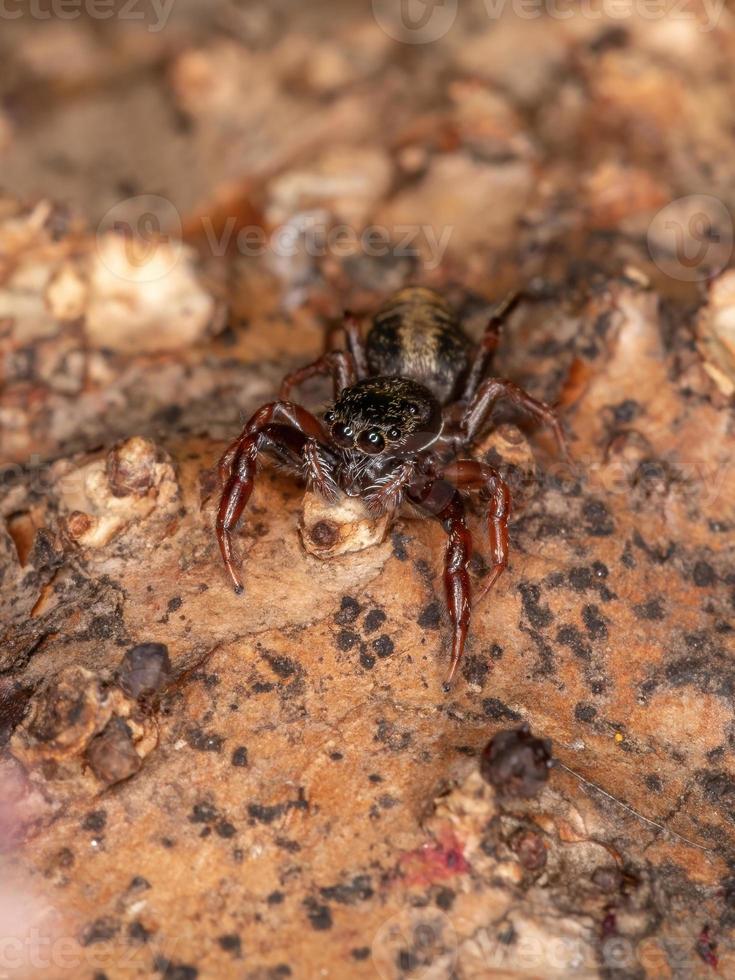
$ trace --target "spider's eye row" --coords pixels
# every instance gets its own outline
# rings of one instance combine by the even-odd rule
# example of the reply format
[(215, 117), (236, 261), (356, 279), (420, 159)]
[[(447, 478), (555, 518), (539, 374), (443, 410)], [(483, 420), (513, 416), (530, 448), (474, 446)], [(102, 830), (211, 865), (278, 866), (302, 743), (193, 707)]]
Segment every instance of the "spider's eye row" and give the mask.
[(414, 403), (408, 403), (407, 410), (410, 415), (415, 416), (420, 412), (419, 406)]
[(354, 437), (354, 432), (351, 426), (341, 423), (335, 423), (331, 429), (331, 434), (336, 444), (344, 448), (348, 448), (353, 445)]
[(329, 426), (335, 421), (335, 415), (333, 411), (327, 411), (324, 415), (324, 420)]
[(380, 453), (385, 448), (385, 440), (382, 434), (377, 429), (371, 429), (361, 433), (357, 441), (358, 448), (365, 453), (374, 454)]
[(394, 426), (388, 430), (387, 434), (389, 439), (393, 441), (397, 441), (401, 439), (402, 435), (402, 431), (398, 427)]

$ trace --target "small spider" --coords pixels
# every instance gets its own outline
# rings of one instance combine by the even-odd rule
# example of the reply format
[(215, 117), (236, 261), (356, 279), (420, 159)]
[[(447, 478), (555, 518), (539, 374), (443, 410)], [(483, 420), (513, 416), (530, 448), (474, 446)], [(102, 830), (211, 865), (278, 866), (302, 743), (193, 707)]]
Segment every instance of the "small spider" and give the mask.
[[(340, 491), (362, 498), (372, 514), (396, 513), (404, 500), (440, 520), (448, 538), (444, 567), (446, 597), (453, 630), (451, 664), (444, 688), (448, 690), (462, 656), (470, 622), (471, 588), (468, 570), (472, 547), (462, 491), (476, 490), (486, 507), (491, 566), (477, 599), (487, 594), (508, 563), (509, 490), (493, 466), (463, 457), (488, 427), (493, 406), (505, 398), (551, 427), (561, 450), (566, 456), (565, 436), (551, 408), (506, 379), (487, 377), (503, 322), (520, 297), (515, 293), (492, 315), (476, 352), (443, 297), (421, 286), (403, 288), (377, 312), (364, 339), (357, 319), (345, 313), (344, 327), (348, 350), (331, 352), (284, 378), (278, 400), (258, 408), (218, 464), (223, 488), (216, 525), (221, 553), (237, 593), (243, 589), (233, 558), (232, 535), (253, 490), (259, 453), (268, 452), (328, 501), (336, 500)], [(288, 399), (293, 387), (316, 375), (332, 375), (335, 401), (321, 419)]]

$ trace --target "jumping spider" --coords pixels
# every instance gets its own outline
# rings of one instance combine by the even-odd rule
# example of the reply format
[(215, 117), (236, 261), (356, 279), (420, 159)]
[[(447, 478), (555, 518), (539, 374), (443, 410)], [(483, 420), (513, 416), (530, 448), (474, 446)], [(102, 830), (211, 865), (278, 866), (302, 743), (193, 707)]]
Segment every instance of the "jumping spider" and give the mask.
[[(232, 535), (253, 489), (259, 453), (268, 452), (328, 501), (336, 500), (339, 492), (363, 498), (372, 514), (396, 513), (404, 500), (439, 519), (448, 537), (444, 568), (446, 598), (453, 629), (451, 665), (444, 687), (448, 690), (462, 656), (470, 622), (471, 588), (468, 570), (472, 545), (462, 491), (476, 490), (486, 505), (491, 567), (477, 599), (487, 594), (508, 563), (509, 490), (494, 467), (464, 456), (487, 427), (494, 405), (505, 398), (551, 427), (562, 452), (566, 454), (565, 438), (552, 409), (509, 381), (488, 376), (502, 323), (520, 296), (511, 296), (493, 315), (475, 352), (443, 297), (424, 287), (403, 288), (376, 313), (364, 340), (357, 319), (346, 313), (344, 326), (348, 350), (331, 352), (284, 378), (279, 399), (258, 409), (220, 460), (219, 469), (223, 488), (216, 525), (221, 553), (237, 593), (243, 589), (233, 561)], [(322, 420), (288, 398), (293, 387), (316, 375), (332, 375), (335, 401)]]

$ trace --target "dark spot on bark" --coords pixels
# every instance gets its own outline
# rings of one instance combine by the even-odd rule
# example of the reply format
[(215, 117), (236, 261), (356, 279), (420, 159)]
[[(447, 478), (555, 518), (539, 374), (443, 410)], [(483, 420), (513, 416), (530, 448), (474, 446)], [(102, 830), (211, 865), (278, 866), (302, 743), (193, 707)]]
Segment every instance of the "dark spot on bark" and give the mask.
[(649, 774), (645, 776), (644, 782), (647, 788), (653, 792), (660, 793), (663, 789), (663, 783), (659, 776), (654, 774)]
[(513, 721), (517, 721), (521, 718), (520, 714), (512, 709), (507, 704), (496, 698), (492, 697), (483, 700), (482, 705), (483, 711), (486, 717), (492, 720), (500, 721), (504, 720)]
[(364, 649), (361, 652), (359, 660), (362, 667), (367, 670), (373, 669), (377, 660)]
[(198, 728), (193, 728), (188, 731), (186, 735), (187, 742), (192, 749), (204, 752), (220, 752), (224, 744), (224, 738), (214, 733), (204, 731)]
[(594, 720), (597, 714), (597, 710), (594, 706), (579, 702), (575, 707), (575, 719), (580, 722), (590, 723)]
[(600, 537), (612, 535), (614, 531), (614, 523), (610, 514), (605, 504), (597, 499), (592, 498), (585, 501), (582, 510), (583, 517), (585, 521), (585, 530), (592, 536)]
[(353, 631), (344, 629), (338, 634), (336, 642), (339, 649), (344, 652), (351, 650), (355, 645), (359, 643), (359, 635)]
[(105, 810), (95, 810), (90, 812), (86, 815), (82, 824), (83, 829), (99, 833), (106, 827), (107, 815)]
[(146, 943), (150, 937), (151, 933), (139, 920), (134, 920), (128, 927), (128, 935), (131, 941), (139, 943)]
[(373, 632), (379, 628), (386, 620), (386, 614), (381, 610), (376, 608), (371, 610), (366, 616), (363, 624), (365, 632)]
[(391, 536), (393, 552), (396, 558), (401, 562), (408, 560), (409, 556), (406, 546), (408, 542), (408, 536), (399, 532), (394, 531)]
[(361, 608), (357, 600), (350, 596), (343, 596), (341, 600), (340, 610), (334, 615), (334, 621), (339, 625), (347, 625), (354, 622), (359, 615)]
[(716, 573), (712, 566), (704, 560), (696, 561), (693, 571), (693, 580), (696, 586), (701, 587), (709, 587), (715, 584), (716, 580)]
[(235, 933), (229, 933), (218, 937), (218, 943), (222, 950), (231, 953), (235, 956), (241, 955), (241, 939), (239, 935)]
[(639, 414), (641, 409), (638, 402), (632, 399), (627, 399), (612, 407), (615, 421), (620, 424), (626, 424), (632, 422)]
[(387, 635), (383, 635), (372, 641), (372, 647), (378, 657), (383, 658), (390, 656), (394, 651), (394, 644), (391, 638)]
[(435, 904), (444, 911), (447, 911), (451, 909), (455, 899), (455, 893), (451, 888), (441, 887), (435, 897)]
[(518, 590), (521, 595), (524, 613), (533, 627), (538, 630), (546, 627), (553, 621), (554, 617), (548, 605), (542, 606), (540, 604), (541, 591), (538, 585), (532, 583), (522, 582), (518, 586)]
[(120, 923), (114, 918), (104, 916), (95, 920), (84, 929), (80, 937), (80, 942), (82, 946), (89, 946), (101, 942), (105, 942), (115, 937), (119, 931), (120, 927)]
[(167, 608), (167, 612), (171, 613), (175, 612), (179, 610), (183, 604), (183, 599), (179, 596), (174, 596), (168, 601)]
[(353, 905), (371, 898), (374, 893), (369, 875), (357, 875), (349, 882), (321, 888), (320, 893), (323, 899), (327, 901), (334, 901), (340, 904)]
[(320, 904), (312, 898), (307, 898), (303, 903), (308, 918), (311, 925), (314, 930), (323, 931), (330, 929), (333, 923), (330, 908), (326, 905)]
[(225, 839), (232, 838), (236, 833), (236, 829), (234, 825), (228, 821), (224, 820), (218, 823), (215, 828), (216, 833), (221, 837)]
[(282, 679), (287, 679), (295, 674), (298, 669), (298, 664), (286, 656), (264, 653), (262, 654), (275, 674)]
[(368, 778), (371, 783), (380, 783), (383, 781), (383, 777), (376, 773), (371, 773)]
[(186, 964), (178, 964), (160, 955), (154, 959), (154, 969), (162, 975), (163, 980), (197, 980), (199, 973), (196, 967)]
[(351, 954), (352, 958), (358, 961), (362, 961), (368, 959), (370, 955), (371, 951), (369, 947), (359, 947), (351, 949)]
[(486, 659), (476, 655), (473, 654), (469, 655), (465, 655), (462, 670), (462, 674), (468, 684), (473, 684), (482, 688), (486, 681), (489, 670), (489, 665)]
[[(735, 778), (729, 773), (722, 771), (701, 770), (696, 774), (704, 795), (709, 802), (726, 806), (730, 812), (735, 805)], [(735, 820), (735, 816), (731, 812), (727, 814), (731, 820)]]
[(665, 614), (663, 602), (660, 598), (654, 598), (633, 607), (635, 615), (640, 619), (651, 621), (659, 621), (665, 619)]
[(214, 821), (219, 815), (217, 808), (211, 803), (205, 801), (196, 804), (192, 807), (192, 811), (189, 817), (189, 821), (193, 823), (209, 823)]
[(329, 758), (333, 761), (341, 761), (344, 757), (342, 753), (338, 751), (334, 751), (329, 753)]
[(441, 623), (442, 615), (442, 609), (439, 601), (433, 601), (422, 610), (417, 619), (418, 625), (424, 629), (438, 629)]
[(266, 900), (269, 905), (275, 905), (282, 904), (284, 900), (284, 894), (276, 889), (268, 895)]
[(246, 746), (238, 746), (233, 752), (231, 758), (231, 764), (236, 767), (248, 767), (248, 754)]
[(128, 891), (133, 892), (138, 892), (147, 890), (151, 888), (150, 882), (145, 877), (137, 875), (132, 878), (128, 887)]
[(124, 780), (135, 774), (141, 768), (142, 762), (135, 749), (130, 729), (122, 718), (115, 717), (108, 724), (105, 729), (90, 742), (86, 752), (86, 757), (90, 767), (99, 780), (110, 785)]
[(283, 814), (286, 808), (284, 804), (278, 804), (270, 806), (257, 804), (249, 804), (247, 809), (249, 815), (254, 821), (265, 824), (270, 824), (279, 816)]
[(411, 744), (412, 738), (411, 732), (397, 729), (395, 724), (384, 719), (378, 720), (377, 732), (374, 737), (374, 741), (378, 741), (384, 744), (393, 751), (398, 752), (403, 751)]
[(583, 607), (582, 614), (583, 620), (588, 633), (591, 639), (596, 640), (600, 640), (606, 638), (608, 634), (607, 626), (600, 614), (599, 609), (596, 605), (591, 604)]
[(562, 643), (571, 650), (575, 657), (579, 657), (580, 660), (590, 660), (592, 656), (592, 649), (576, 626), (571, 626), (567, 624), (558, 628), (556, 638), (558, 643)]
[(398, 968), (401, 972), (406, 973), (413, 971), (418, 965), (419, 961), (415, 954), (411, 950), (403, 949), (399, 951), (396, 960)]

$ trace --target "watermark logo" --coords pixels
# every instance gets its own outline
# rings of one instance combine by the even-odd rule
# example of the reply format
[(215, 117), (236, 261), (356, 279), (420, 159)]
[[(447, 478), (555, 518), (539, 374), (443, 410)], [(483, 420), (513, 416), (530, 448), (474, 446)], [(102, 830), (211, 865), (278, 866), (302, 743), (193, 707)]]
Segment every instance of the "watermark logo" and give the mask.
[(389, 919), (378, 929), (372, 944), (372, 962), (381, 980), (441, 980), (452, 975), (457, 960), (458, 942), (456, 932), (448, 916), (435, 908), (405, 908)]
[(119, 202), (107, 211), (98, 225), (96, 239), (97, 254), (108, 271), (121, 280), (143, 283), (159, 280), (168, 274), (180, 260), (184, 246), (181, 241), (182, 225), (178, 211), (168, 199), (157, 195), (143, 194)]
[(690, 195), (670, 202), (656, 214), (649, 227), (647, 234), (647, 246), (652, 260), (663, 273), (673, 279), (688, 282), (706, 280), (718, 274), (728, 265), (733, 251), (733, 224), (731, 215), (724, 203), (716, 197), (705, 195)]
[(424, 44), (433, 42), (446, 35), (453, 25), (456, 18), (458, 6), (457, 0), (396, 0), (372, 0), (372, 6), (375, 19), (386, 34), (396, 41), (411, 44)]

